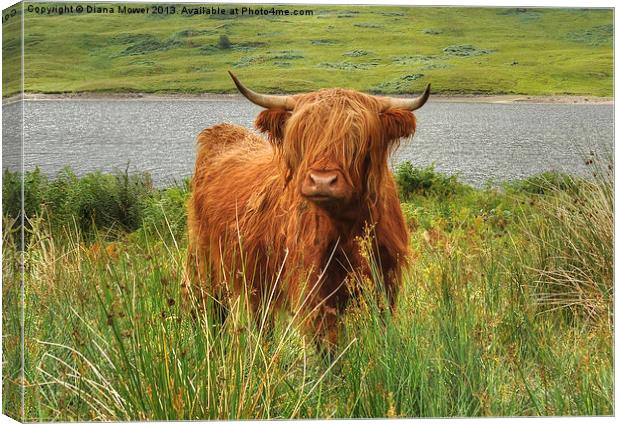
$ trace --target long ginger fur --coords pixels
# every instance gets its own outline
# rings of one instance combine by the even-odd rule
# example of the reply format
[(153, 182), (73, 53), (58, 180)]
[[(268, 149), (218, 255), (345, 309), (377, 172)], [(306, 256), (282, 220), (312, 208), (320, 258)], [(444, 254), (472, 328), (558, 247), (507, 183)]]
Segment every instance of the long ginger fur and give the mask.
[[(345, 309), (352, 292), (346, 285), (351, 272), (370, 276), (370, 263), (360, 250), (359, 240), (370, 227), (374, 236), (375, 255), (381, 267), (386, 293), (393, 304), (401, 283), (402, 270), (409, 257), (408, 236), (395, 183), (388, 166), (388, 155), (402, 137), (407, 137), (415, 133), (416, 121), (412, 111), (384, 109), (381, 99), (351, 90), (334, 89), (293, 96), (297, 105), (294, 111), (264, 110), (256, 117), (256, 128), (267, 135), (268, 141), (243, 127), (222, 123), (199, 133), (196, 164), (188, 208), (188, 225), (190, 244), (187, 265), (188, 287), (221, 300), (247, 290), (254, 313), (261, 311), (261, 300), (274, 293), (273, 305), (293, 312), (302, 307), (308, 312), (307, 330), (330, 347), (337, 341), (337, 316)], [(333, 211), (322, 208), (301, 196), (300, 186), (308, 170), (338, 166), (352, 190), (352, 197)]]

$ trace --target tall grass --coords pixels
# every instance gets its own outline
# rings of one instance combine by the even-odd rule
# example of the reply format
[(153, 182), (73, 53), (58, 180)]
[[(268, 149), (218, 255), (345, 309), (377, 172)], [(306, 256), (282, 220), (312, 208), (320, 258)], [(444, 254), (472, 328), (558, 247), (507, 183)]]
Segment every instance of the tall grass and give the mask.
[(540, 200), (541, 213), (534, 222), (527, 226), (526, 235), (533, 240), (533, 245), (538, 251), (539, 262), (536, 266), (538, 276), (534, 289), (537, 293), (537, 302), (551, 309), (560, 308), (567, 308), (592, 320), (601, 320), (611, 329), (613, 321), (613, 245), (614, 237), (613, 176), (610, 169), (602, 169), (598, 165), (595, 180), (567, 179), (565, 185), (550, 188), (550, 195)]
[[(141, 246), (107, 244), (101, 239), (86, 248), (78, 232), (69, 230), (60, 245), (53, 241), (48, 228), (34, 223), (28, 258), (33, 270), (29, 280), (31, 306), (39, 304), (57, 319), (56, 314), (66, 315), (61, 324), (56, 323), (50, 333), (32, 335), (28, 345), (38, 358), (31, 369), (35, 382), (29, 391), (41, 401), (40, 418), (66, 419), (121, 420), (152, 419), (214, 419), (295, 417), (308, 408), (307, 404), (325, 376), (324, 363), (320, 357), (307, 354), (315, 345), (302, 337), (294, 326), (283, 324), (269, 337), (250, 315), (245, 300), (238, 298), (227, 300), (227, 319), (221, 324), (213, 304), (204, 305), (181, 297), (180, 282), (185, 254), (170, 231), (163, 240), (152, 240), (147, 236)], [(70, 305), (46, 304), (51, 296), (57, 301), (75, 299)], [(56, 286), (55, 281), (65, 281), (62, 287)]]
[[(341, 319), (341, 338), (331, 361), (324, 357), (294, 319), (284, 313), (276, 316), (274, 328), (267, 331), (264, 320), (251, 317), (244, 297), (226, 299), (227, 319), (222, 322), (214, 305), (184, 298), (180, 290), (187, 243), (183, 228), (185, 190), (174, 188), (145, 196), (142, 225), (136, 231), (114, 232), (94, 226), (84, 231), (76, 219), (60, 225), (52, 219), (53, 209), (28, 217), (26, 261), (26, 420), (95, 420), (493, 416), (504, 415), (611, 415), (613, 390), (611, 245), (612, 193), (609, 185), (579, 180), (571, 190), (559, 189), (536, 194), (514, 188), (511, 192), (465, 188), (441, 195), (429, 190), (412, 195), (405, 207), (414, 255), (393, 313), (388, 310), (379, 282), (380, 266), (372, 261), (373, 278), (355, 277), (350, 284), (357, 296)], [(5, 353), (5, 387), (12, 383), (16, 367)], [(15, 238), (4, 232), (5, 252), (18, 252)], [(3, 405), (5, 412), (17, 411), (18, 398), (9, 398)], [(3, 266), (8, 270), (16, 255), (3, 255)], [(362, 249), (373, 241), (369, 237), (361, 242)], [(4, 308), (5, 318), (15, 312)]]
[(23, 419), (22, 408), (22, 356), (23, 350), (21, 334), (21, 321), (23, 309), (21, 283), (23, 270), (22, 265), (22, 246), (19, 235), (19, 224), (15, 218), (5, 216), (3, 220), (2, 249), (2, 378), (2, 411), (17, 419)]

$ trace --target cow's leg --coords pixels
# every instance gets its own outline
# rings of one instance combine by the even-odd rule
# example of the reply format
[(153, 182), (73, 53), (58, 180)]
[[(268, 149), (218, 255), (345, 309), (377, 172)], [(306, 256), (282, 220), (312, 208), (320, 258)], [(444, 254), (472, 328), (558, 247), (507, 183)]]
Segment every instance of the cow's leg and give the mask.
[(265, 308), (258, 306), (260, 307), (254, 308), (252, 312), (256, 331), (260, 334), (260, 338), (264, 340), (272, 340), (274, 335), (275, 327), (275, 310), (272, 308)]
[(329, 361), (333, 360), (337, 345), (339, 332), (338, 326), (337, 311), (335, 308), (327, 305), (321, 305), (316, 315), (310, 325), (311, 325), (317, 350)]
[(200, 287), (205, 284), (205, 268), (204, 260), (192, 243), (190, 243), (187, 254), (181, 287), (183, 297), (187, 300), (192, 300), (197, 303), (201, 303), (202, 299)]
[(259, 287), (248, 287), (245, 291), (248, 302), (247, 307), (253, 321), (256, 331), (260, 332), (262, 336), (267, 338), (271, 336), (275, 323), (272, 309), (269, 304), (269, 300), (266, 293), (264, 292), (263, 287), (259, 285)]
[(402, 272), (401, 267), (398, 261), (394, 256), (389, 254), (384, 250), (382, 250), (379, 255), (381, 262), (382, 275), (385, 291), (386, 299), (392, 312), (394, 312), (398, 294), (398, 291), (401, 284), (401, 274)]
[(398, 292), (401, 286), (403, 267), (407, 264), (410, 257), (408, 230), (401, 208), (396, 183), (390, 178), (384, 188), (386, 202), (381, 206), (375, 216), (381, 218), (376, 224), (374, 233), (377, 249), (375, 255), (381, 262), (382, 276), (387, 297), (393, 312), (397, 300)]
[(216, 283), (217, 276), (214, 276), (210, 264), (207, 253), (202, 249), (190, 242), (187, 255), (183, 277), (182, 288), (182, 294), (184, 298), (191, 306), (192, 314), (196, 316), (202, 314), (208, 310), (212, 311), (211, 315), (216, 324), (223, 324), (228, 313), (228, 309), (225, 303), (226, 295), (223, 291), (222, 285)]
[(338, 318), (343, 311), (346, 301), (345, 296), (346, 290), (344, 283), (345, 274), (339, 272), (335, 272), (330, 269), (315, 288), (316, 292), (309, 295), (304, 308), (306, 312), (305, 333), (312, 337), (319, 352), (328, 360), (332, 360), (337, 348), (340, 326), (340, 322)]

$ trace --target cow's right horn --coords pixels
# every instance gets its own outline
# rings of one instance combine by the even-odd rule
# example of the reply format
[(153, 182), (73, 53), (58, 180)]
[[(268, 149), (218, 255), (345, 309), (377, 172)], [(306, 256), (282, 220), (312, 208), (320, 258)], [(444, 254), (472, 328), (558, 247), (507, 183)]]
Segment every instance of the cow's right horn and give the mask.
[(228, 71), (236, 86), (242, 95), (255, 104), (268, 109), (273, 109), (294, 110), (295, 103), (291, 96), (268, 95), (255, 92), (244, 86), (232, 72)]
[(431, 86), (429, 82), (424, 92), (420, 96), (413, 99), (407, 99), (386, 97), (384, 103), (384, 109), (390, 109), (388, 108), (398, 109), (402, 109), (414, 111), (422, 107), (427, 101), (430, 95), (430, 88)]

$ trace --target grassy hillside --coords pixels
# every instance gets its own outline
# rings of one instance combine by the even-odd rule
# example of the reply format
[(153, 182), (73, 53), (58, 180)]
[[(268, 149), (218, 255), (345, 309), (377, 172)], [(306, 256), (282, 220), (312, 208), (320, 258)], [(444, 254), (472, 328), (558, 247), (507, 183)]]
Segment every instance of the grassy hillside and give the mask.
[[(611, 96), (613, 85), (612, 10), (398, 7), (309, 6), (314, 15), (281, 17), (181, 15), (178, 3), (176, 15), (68, 14), (60, 16), (44, 16), (26, 13), (25, 49), (26, 91), (31, 92), (60, 93), (65, 92), (177, 92), (181, 93), (234, 92), (225, 70), (233, 70), (252, 87), (269, 92), (294, 92), (341, 86), (379, 93), (407, 93), (419, 91), (427, 82), (432, 82), (435, 93), (514, 93), (538, 95), (567, 94)], [(20, 53), (10, 23), (3, 25), (5, 60)], [(17, 74), (3, 77), (4, 96), (17, 92)]]
[[(553, 174), (531, 178), (502, 189), (477, 190), (426, 169), (416, 170), (405, 164), (397, 173), (410, 233), (413, 256), (394, 316), (380, 311), (379, 282), (359, 281), (363, 295), (347, 311), (335, 364), (327, 363), (284, 315), (270, 335), (248, 315), (242, 299), (230, 299), (226, 323), (218, 325), (209, 306), (196, 316), (180, 294), (180, 283), (187, 247), (184, 204), (188, 194), (186, 186), (154, 191), (147, 176), (93, 174), (80, 178), (65, 170), (52, 182), (38, 172), (26, 174), (26, 317), (25, 338), (26, 420), (104, 420), (270, 418), (549, 415), (613, 415), (613, 188), (609, 173), (599, 168), (596, 183)], [(4, 173), (3, 335), (3, 412), (18, 416), (19, 316), (8, 301), (19, 289), (19, 256), (16, 239), (14, 198), (20, 193), (17, 174)]]

